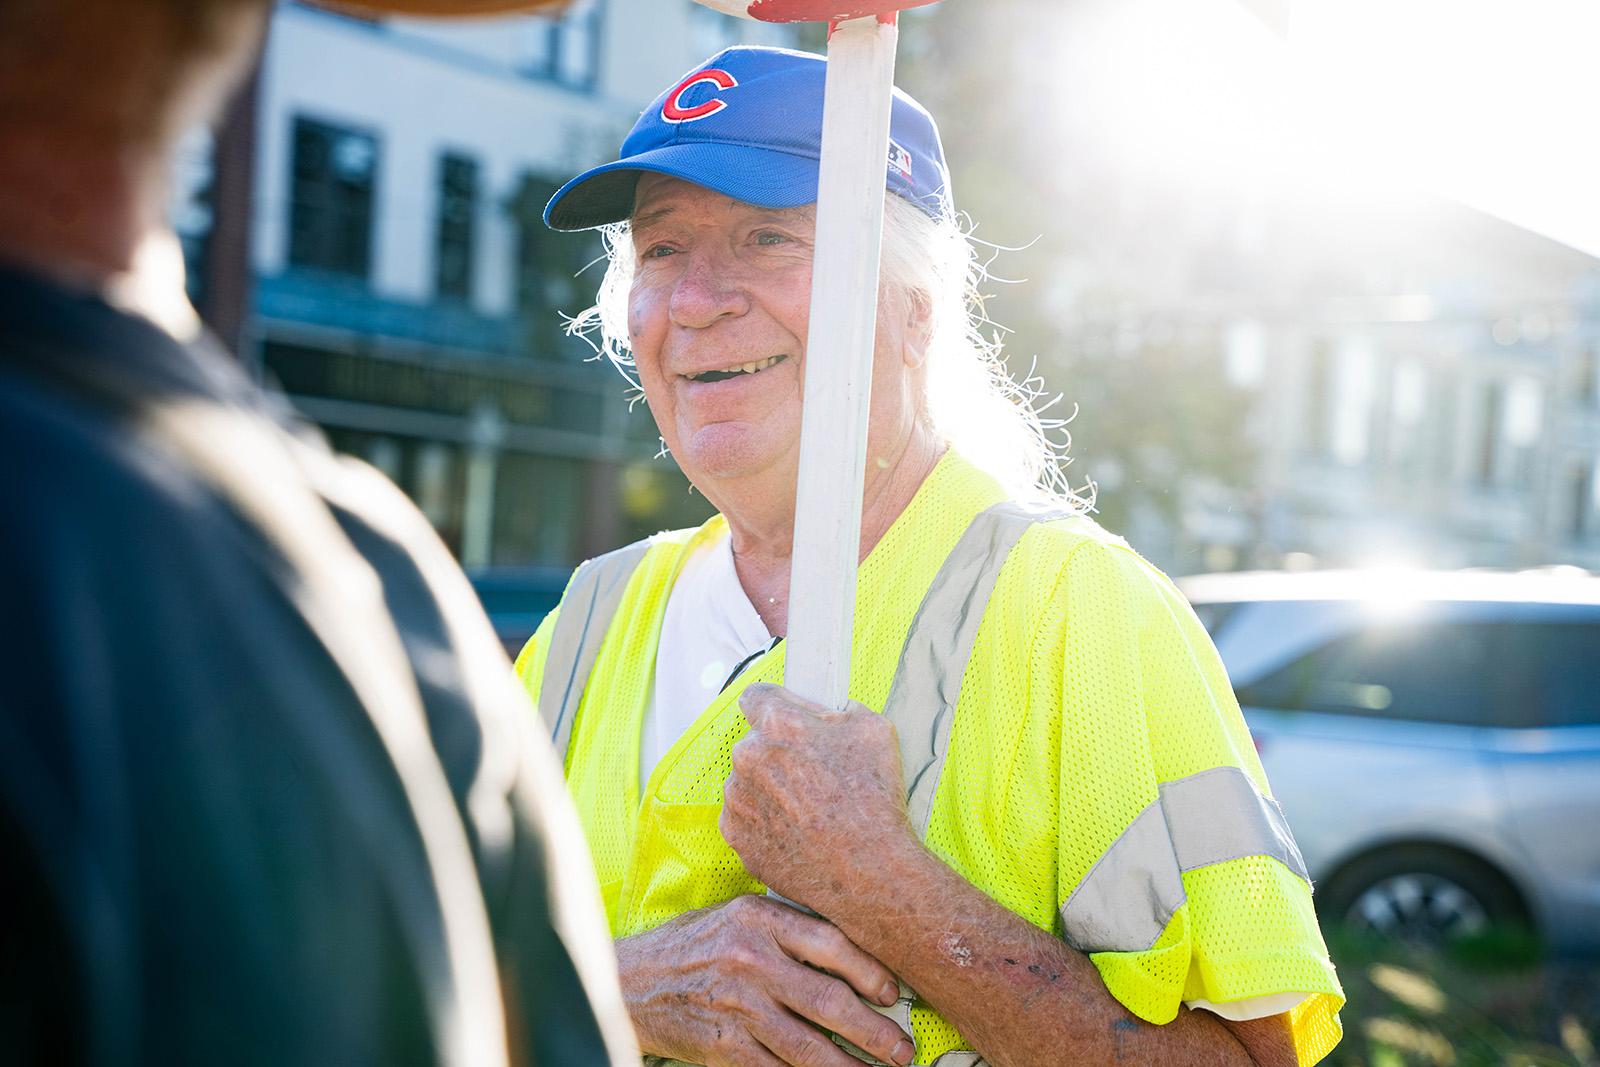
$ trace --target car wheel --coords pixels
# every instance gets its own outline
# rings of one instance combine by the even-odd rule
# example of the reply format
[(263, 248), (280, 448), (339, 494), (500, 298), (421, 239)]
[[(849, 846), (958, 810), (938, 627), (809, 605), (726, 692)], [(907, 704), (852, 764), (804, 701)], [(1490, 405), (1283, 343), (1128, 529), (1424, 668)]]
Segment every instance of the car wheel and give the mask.
[(1514, 887), (1492, 867), (1468, 855), (1447, 849), (1418, 847), (1382, 852), (1358, 859), (1329, 880), (1317, 897), (1324, 920), (1384, 938), (1423, 944), (1436, 944), (1483, 936), (1495, 929), (1528, 925), (1527, 911)]

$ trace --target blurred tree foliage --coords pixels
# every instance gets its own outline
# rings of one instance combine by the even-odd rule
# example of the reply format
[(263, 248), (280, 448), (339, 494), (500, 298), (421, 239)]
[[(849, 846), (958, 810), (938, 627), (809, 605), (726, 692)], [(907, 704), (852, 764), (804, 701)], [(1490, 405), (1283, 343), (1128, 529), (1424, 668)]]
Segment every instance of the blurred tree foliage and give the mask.
[(1345, 1037), (1326, 1062), (1331, 1067), (1592, 1067), (1600, 1062), (1596, 1047), (1600, 1014), (1600, 968), (1590, 959), (1544, 959), (1523, 933), (1502, 930), (1446, 950), (1371, 939), (1335, 927), (1328, 930), (1328, 942), (1348, 1000), (1341, 1014)]
[[(1223, 325), (1197, 326), (1191, 310), (1163, 302), (1115, 247), (1135, 228), (1143, 249), (1163, 247), (1158, 228), (1175, 224), (1185, 207), (1159, 190), (1142, 190), (1129, 217), (1108, 225), (1107, 216), (1129, 213), (1127, 179), (1097, 153), (1081, 150), (1095, 116), (1082, 114), (1091, 102), (1065, 100), (1053, 80), (1051, 40), (1064, 13), (1102, 0), (1071, 0), (1043, 6), (1034, 0), (949, 0), (903, 15), (897, 82), (933, 112), (940, 125), (958, 207), (972, 219), (975, 238), (996, 245), (985, 309), (992, 321), (1004, 327), (1009, 365), (1019, 378), (1034, 368), (1048, 396), (1063, 396), (1050, 415), (1073, 416), (1071, 483), (1097, 482), (1099, 517), (1111, 530), (1125, 531), (1136, 514), (1177, 530), (1186, 490), (1195, 486), (1239, 490), (1248, 485), (1256, 462), (1244, 428), (1252, 398), (1223, 375)], [(1220, 255), (1215, 262), (1184, 265), (1188, 271), (1236, 286), (1243, 280), (1237, 264)]]

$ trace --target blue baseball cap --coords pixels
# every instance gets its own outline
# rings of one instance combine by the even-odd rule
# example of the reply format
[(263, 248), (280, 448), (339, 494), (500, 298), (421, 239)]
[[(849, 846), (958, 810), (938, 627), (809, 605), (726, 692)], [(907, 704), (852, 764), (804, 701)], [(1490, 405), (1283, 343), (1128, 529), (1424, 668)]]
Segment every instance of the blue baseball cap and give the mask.
[[(826, 60), (823, 56), (778, 48), (736, 46), (721, 51), (685, 75), (646, 109), (623, 143), (619, 160), (588, 169), (558, 190), (545, 209), (544, 222), (555, 230), (582, 230), (627, 219), (632, 211), (636, 184), (642, 171), (677, 177), (760, 207), (781, 208), (811, 204), (817, 199)], [(885, 187), (937, 219), (950, 211), (950, 183), (939, 135), (932, 117), (913, 99), (896, 88), (892, 103)]]

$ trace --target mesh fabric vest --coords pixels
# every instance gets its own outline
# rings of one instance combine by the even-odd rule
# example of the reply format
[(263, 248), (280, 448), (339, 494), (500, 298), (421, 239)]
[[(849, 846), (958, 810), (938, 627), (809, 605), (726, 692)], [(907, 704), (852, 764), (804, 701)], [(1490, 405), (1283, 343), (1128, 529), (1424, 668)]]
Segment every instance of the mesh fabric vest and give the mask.
[[(1125, 546), (1082, 516), (1031, 525), (1004, 559), (966, 663), (924, 839), (931, 850), (999, 904), (1088, 953), (1112, 994), (1147, 1022), (1167, 1023), (1185, 1000), (1233, 1001), (1286, 992), (1310, 994), (1291, 1015), (1301, 1063), (1314, 1063), (1337, 1043), (1342, 995), (1321, 939), (1303, 872), (1271, 855), (1244, 854), (1183, 866), (1193, 847), (1162, 839), (1152, 860), (1148, 829), (1233, 818), (1229, 810), (1205, 811), (1219, 796), (1237, 794), (1271, 809), (1270, 792), (1223, 668), (1204, 630), (1172, 583)], [(722, 839), (717, 824), (732, 748), (749, 728), (736, 702), (749, 683), (783, 681), (783, 644), (756, 661), (707, 708), (662, 759), (639, 795), (639, 725), (651, 688), (661, 621), (676, 572), (694, 544), (727, 529), (720, 515), (699, 530), (658, 534), (633, 568), (578, 700), (566, 754), (568, 781), (593, 853), (614, 936), (636, 935), (684, 912), (763, 890)], [(953, 453), (944, 458), (859, 569), (849, 696), (871, 708), (884, 709), (913, 617), (948, 556), (978, 514), (1005, 498), (997, 483)], [(910, 1012), (919, 1065), (966, 1045), (951, 1025), (920, 1001)], [(538, 698), (556, 615), (549, 617), (517, 661), (525, 683)], [(1167, 884), (1169, 906), (1131, 926), (1116, 911)], [(1115, 872), (1122, 881), (1074, 895), (1107, 855), (1098, 882)]]

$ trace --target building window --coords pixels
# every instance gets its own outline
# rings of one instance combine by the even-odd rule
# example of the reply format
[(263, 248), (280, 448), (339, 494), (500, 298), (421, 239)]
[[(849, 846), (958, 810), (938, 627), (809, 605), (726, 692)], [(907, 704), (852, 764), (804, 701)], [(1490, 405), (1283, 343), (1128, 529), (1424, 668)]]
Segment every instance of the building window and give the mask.
[(325, 271), (365, 279), (370, 272), (373, 202), (377, 165), (377, 142), (373, 135), (297, 117), (294, 123), (290, 216), (289, 263), (294, 267)]
[(1307, 454), (1349, 466), (1359, 465), (1367, 459), (1371, 444), (1373, 405), (1377, 371), (1375, 350), (1367, 339), (1358, 335), (1339, 339), (1336, 345), (1322, 338), (1312, 341), (1306, 362), (1303, 445)]
[(460, 154), (449, 153), (441, 157), (439, 171), (438, 222), (436, 240), (436, 290), (439, 298), (469, 301), (472, 294), (475, 226), (478, 192), (479, 166), (475, 160)]
[(1465, 451), (1460, 444), (1462, 399), (1461, 390), (1446, 379), (1433, 393), (1434, 413), (1429, 420), (1429, 452), (1435, 476), (1452, 484), (1458, 484), (1465, 479), (1466, 460)]
[(1505, 381), (1486, 382), (1483, 388), (1482, 415), (1475, 455), (1475, 479), (1479, 485), (1490, 488), (1509, 488), (1525, 483), (1534, 473), (1544, 420), (1544, 389), (1537, 380), (1526, 376), (1518, 376)]
[(1477, 454), (1477, 481), (1483, 486), (1492, 486), (1496, 483), (1497, 456), (1501, 437), (1504, 408), (1504, 394), (1500, 383), (1492, 382), (1485, 383), (1482, 404), (1482, 415)]
[(1595, 533), (1596, 506), (1597, 500), (1596, 481), (1600, 479), (1600, 467), (1588, 462), (1578, 461), (1571, 467), (1570, 496), (1572, 506), (1571, 513), (1570, 533), (1573, 541), (1586, 541)]
[(1589, 408), (1600, 407), (1600, 346), (1588, 346), (1580, 352), (1576, 389), (1577, 400), (1583, 406)]
[(589, 355), (588, 346), (560, 336), (561, 317), (575, 315), (592, 303), (604, 266), (604, 250), (594, 232), (566, 233), (549, 230), (542, 222), (542, 210), (560, 184), (535, 175), (527, 175), (507, 206), (517, 230), (517, 308), (528, 330), (527, 351), (546, 356), (562, 352)]
[(1309, 452), (1320, 455), (1328, 453), (1331, 449), (1332, 439), (1330, 411), (1333, 405), (1332, 370), (1332, 358), (1327, 341), (1317, 340), (1312, 343), (1307, 365), (1307, 378), (1305, 434), (1305, 444)]
[(599, 71), (602, 0), (576, 0), (561, 19), (530, 19), (524, 31), (524, 56), (523, 69), (529, 76), (551, 80), (567, 87), (586, 91), (595, 88)]
[(1428, 377), (1426, 367), (1417, 359), (1406, 359), (1397, 363), (1393, 369), (1390, 387), (1389, 436), (1389, 453), (1394, 467), (1408, 473), (1417, 473), (1420, 468), (1423, 450), (1423, 427), (1427, 412)]
[(506, 565), (540, 564), (570, 566), (583, 559), (580, 543), (586, 516), (585, 496), (587, 463), (565, 457), (508, 452), (501, 455), (494, 512), (491, 563)]
[(1334, 374), (1335, 400), (1332, 415), (1330, 454), (1340, 463), (1349, 466), (1359, 465), (1367, 460), (1371, 446), (1373, 405), (1377, 371), (1377, 357), (1371, 343), (1364, 337), (1347, 337), (1340, 342)]
[(1259, 321), (1241, 318), (1228, 325), (1225, 335), (1224, 346), (1224, 361), (1225, 373), (1232, 384), (1243, 389), (1256, 389), (1261, 386), (1265, 373), (1267, 358), (1267, 340), (1264, 327)]
[(1502, 427), (1502, 455), (1496, 474), (1500, 482), (1522, 486), (1529, 485), (1535, 474), (1544, 427), (1545, 391), (1539, 380), (1526, 376), (1512, 378), (1507, 389)]
[(365, 458), (377, 467), (408, 495), (432, 525), (451, 552), (460, 555), (464, 519), (466, 455), (457, 444), (395, 433), (379, 434), (327, 424), (324, 429), (329, 443), (336, 451)]

